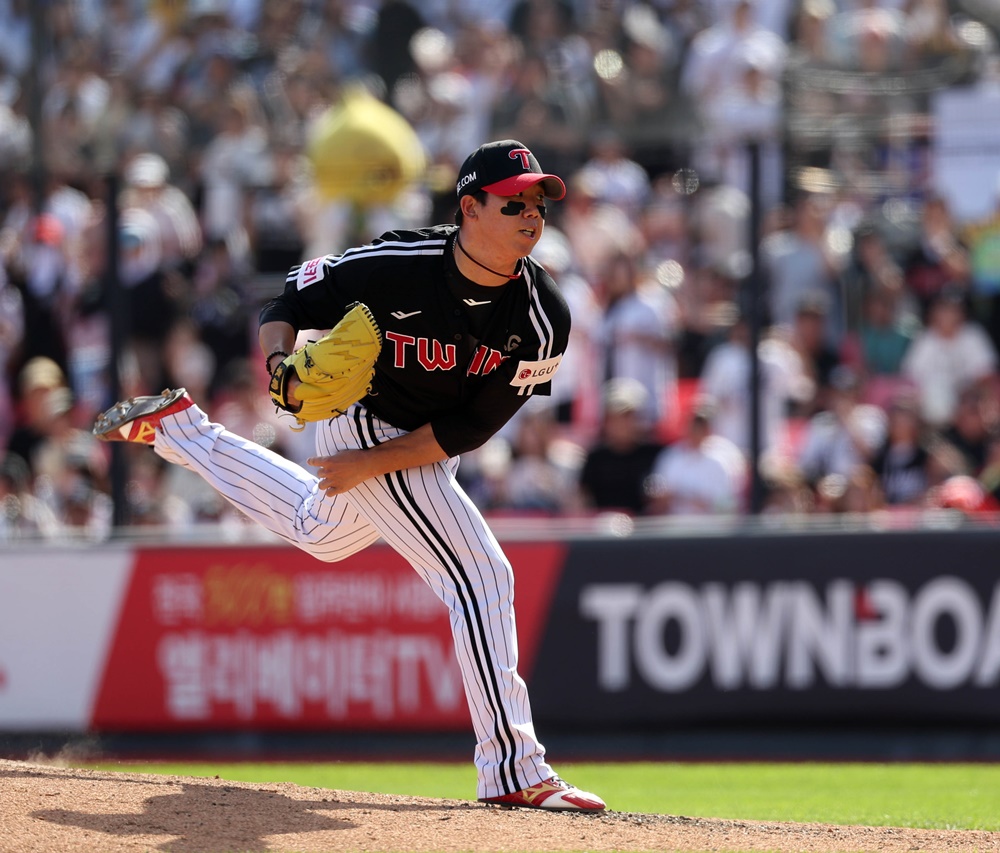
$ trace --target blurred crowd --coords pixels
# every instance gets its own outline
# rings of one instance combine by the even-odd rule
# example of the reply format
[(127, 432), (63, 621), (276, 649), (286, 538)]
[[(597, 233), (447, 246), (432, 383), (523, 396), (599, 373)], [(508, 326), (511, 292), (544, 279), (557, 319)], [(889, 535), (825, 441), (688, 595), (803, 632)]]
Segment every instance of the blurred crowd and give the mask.
[[(111, 455), (89, 432), (95, 415), (120, 397), (184, 385), (217, 421), (301, 462), (311, 454), (311, 432), (294, 433), (269, 403), (256, 337), (256, 313), (294, 264), (372, 239), (386, 229), (452, 221), (457, 166), (484, 139), (517, 138), (570, 187), (565, 201), (553, 205), (536, 256), (557, 279), (574, 315), (570, 346), (549, 398), (534, 398), (498, 436), (464, 459), (458, 476), (487, 513), (571, 516), (613, 511), (638, 516), (908, 512), (934, 506), (987, 513), (1000, 505), (1000, 158), (992, 177), (996, 207), (974, 218), (958, 216), (931, 168), (933, 97), (945, 89), (1000, 87), (996, 22), (975, 17), (980, 4), (943, 0), (79, 0), (0, 0), (0, 536), (109, 536), (113, 525)], [(125, 517), (135, 526), (241, 522), (188, 473), (128, 445)], [(759, 377), (759, 429), (751, 430), (751, 373)]]

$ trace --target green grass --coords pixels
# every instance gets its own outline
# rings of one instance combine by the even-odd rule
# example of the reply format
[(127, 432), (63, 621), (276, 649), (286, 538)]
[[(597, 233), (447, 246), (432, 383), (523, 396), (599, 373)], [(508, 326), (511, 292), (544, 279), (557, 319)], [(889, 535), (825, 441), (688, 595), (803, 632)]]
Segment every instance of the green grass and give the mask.
[[(1000, 764), (770, 764), (581, 763), (559, 765), (559, 772), (576, 785), (599, 793), (613, 810), (716, 818), (897, 826), (919, 828), (1000, 830)], [(99, 769), (209, 777), (260, 783), (289, 782), (311, 787), (462, 799), (474, 798), (475, 776), (471, 764), (343, 763), (126, 764), (122, 763), (93, 765)]]

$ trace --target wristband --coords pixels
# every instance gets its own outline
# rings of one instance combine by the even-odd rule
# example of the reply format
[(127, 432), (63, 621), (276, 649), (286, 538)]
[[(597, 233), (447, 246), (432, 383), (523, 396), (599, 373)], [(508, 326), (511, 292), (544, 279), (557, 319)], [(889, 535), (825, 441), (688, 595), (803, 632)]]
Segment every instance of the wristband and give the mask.
[(266, 369), (269, 375), (273, 375), (273, 371), (270, 366), (270, 362), (272, 358), (278, 355), (287, 358), (289, 354), (283, 351), (279, 350), (273, 350), (266, 358), (265, 363)]

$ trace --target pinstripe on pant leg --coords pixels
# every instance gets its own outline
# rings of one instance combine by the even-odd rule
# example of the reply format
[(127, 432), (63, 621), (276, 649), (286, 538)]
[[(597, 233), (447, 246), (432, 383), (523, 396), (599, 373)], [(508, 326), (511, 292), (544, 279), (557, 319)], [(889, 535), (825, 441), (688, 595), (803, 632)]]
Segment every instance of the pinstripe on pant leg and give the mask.
[(197, 473), (222, 496), (248, 517), (284, 540), (324, 561), (341, 560), (371, 544), (378, 539), (378, 532), (342, 497), (328, 498), (318, 490), (318, 479), (300, 466), (259, 445), (210, 422), (204, 412), (195, 405), (162, 421), (163, 431), (155, 438), (154, 449), (161, 457)]
[[(379, 529), (384, 539), (407, 559), (449, 608), (456, 651), (478, 740), (475, 759), (479, 774), (478, 797), (493, 797), (535, 784), (553, 775), (534, 732), (526, 686), (516, 671), (517, 657), (513, 602), (513, 576), (509, 563), (481, 515), (454, 479), (455, 459), (367, 480), (347, 493), (348, 499)], [(379, 422), (359, 406), (346, 416), (321, 425), (318, 443), (323, 453), (350, 447), (367, 447), (403, 433)]]

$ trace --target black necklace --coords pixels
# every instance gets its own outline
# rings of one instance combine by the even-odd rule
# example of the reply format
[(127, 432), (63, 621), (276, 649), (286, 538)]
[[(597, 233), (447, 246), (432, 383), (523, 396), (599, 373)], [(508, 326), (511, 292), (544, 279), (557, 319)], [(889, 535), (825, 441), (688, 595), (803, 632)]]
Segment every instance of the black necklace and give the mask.
[(514, 274), (510, 275), (496, 271), (486, 266), (470, 255), (461, 243), (458, 235), (456, 233), (456, 245), (468, 259), (481, 268), (494, 275), (511, 280), (517, 279), (520, 275), (522, 270), (523, 258), (518, 258), (517, 266)]

